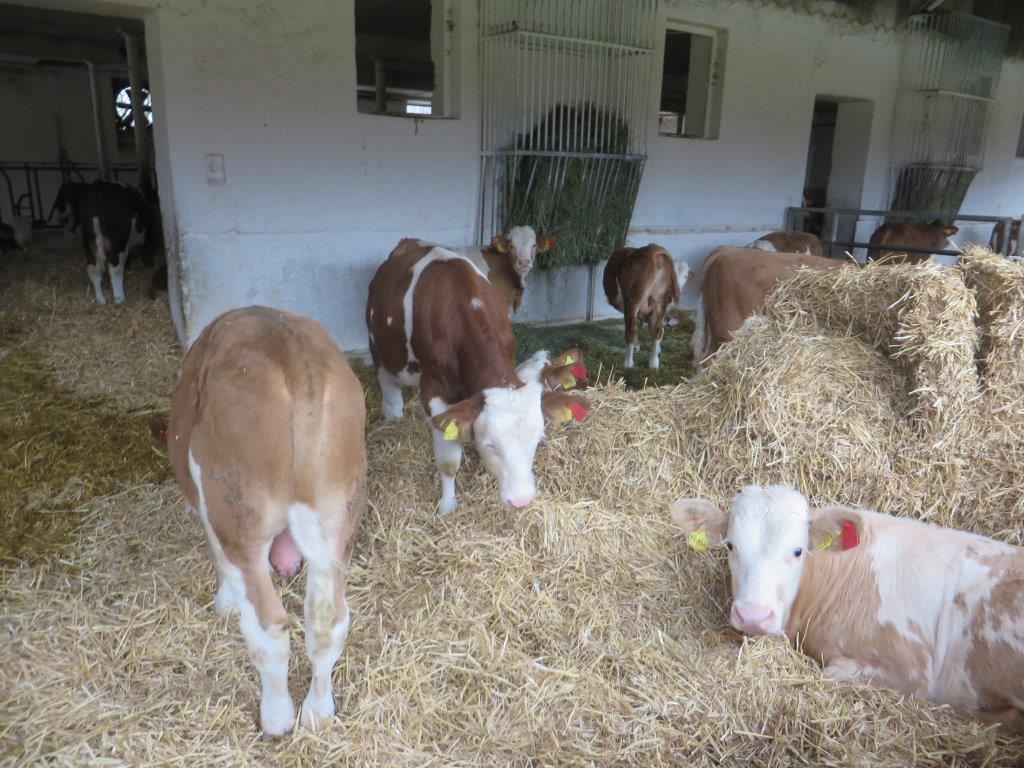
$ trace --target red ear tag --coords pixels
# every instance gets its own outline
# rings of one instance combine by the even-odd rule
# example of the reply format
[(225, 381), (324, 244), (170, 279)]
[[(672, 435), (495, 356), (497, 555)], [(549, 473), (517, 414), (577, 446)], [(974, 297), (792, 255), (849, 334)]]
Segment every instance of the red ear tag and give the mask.
[(855, 525), (849, 521), (844, 521), (841, 526), (841, 538), (842, 550), (845, 551), (856, 547), (860, 544), (858, 532)]
[(572, 374), (578, 379), (585, 379), (587, 374), (585, 366), (581, 364), (575, 364), (571, 369)]
[(574, 421), (580, 421), (586, 418), (588, 414), (588, 409), (578, 402), (573, 402), (568, 405)]

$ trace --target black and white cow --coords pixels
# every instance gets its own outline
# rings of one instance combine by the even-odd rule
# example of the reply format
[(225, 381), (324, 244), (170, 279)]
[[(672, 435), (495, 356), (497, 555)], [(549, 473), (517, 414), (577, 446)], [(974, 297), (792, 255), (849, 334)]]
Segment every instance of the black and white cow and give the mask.
[(124, 302), (124, 272), (129, 254), (134, 248), (142, 248), (145, 260), (152, 262), (152, 245), (158, 236), (155, 226), (153, 210), (150, 204), (139, 190), (124, 184), (104, 181), (95, 181), (82, 191), (79, 197), (78, 217), (87, 261), (87, 271), (94, 288), (97, 301), (101, 304), (106, 303), (102, 288), (102, 278), (104, 267), (108, 270), (115, 303)]

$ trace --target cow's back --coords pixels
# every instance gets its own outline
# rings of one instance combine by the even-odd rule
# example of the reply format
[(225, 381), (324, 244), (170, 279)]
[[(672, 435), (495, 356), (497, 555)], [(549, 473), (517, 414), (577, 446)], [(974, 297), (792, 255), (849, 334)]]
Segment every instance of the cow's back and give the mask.
[(640, 248), (624, 247), (615, 251), (606, 265), (603, 284), (609, 303), (624, 311), (626, 307), (637, 307), (640, 315), (645, 315), (653, 309), (652, 301), (679, 300), (679, 288), (673, 261), (665, 249), (653, 243)]
[(466, 255), (416, 240), (408, 239), (401, 241), (378, 269), (370, 283), (366, 315), (371, 355), (376, 366), (396, 376), (405, 371), (414, 376), (427, 366), (449, 368), (452, 360), (438, 360), (438, 355), (453, 355), (459, 351), (461, 336), (486, 326), (492, 338), (491, 343), (503, 352), (508, 345), (514, 351), (514, 340), (503, 298), (482, 272)]
[(349, 485), (352, 479), (338, 476), (338, 471), (364, 466), (363, 435), (365, 408), (360, 384), (328, 333), (313, 320), (266, 307), (249, 307), (222, 314), (207, 327), (187, 353), (173, 397), (167, 436), (173, 471), (190, 506), (199, 506), (188, 455), (205, 471), (236, 472), (230, 505), (237, 515), (257, 519), (256, 508), (269, 499), (283, 505), (296, 501), (311, 505), (338, 485)]
[(757, 243), (765, 242), (769, 244), (778, 252), (788, 253), (805, 254), (822, 257), (823, 253), (820, 239), (816, 236), (809, 233), (790, 230), (779, 230), (767, 234), (758, 239)]
[(940, 228), (929, 225), (918, 225), (906, 223), (886, 223), (877, 228), (870, 238), (867, 258), (871, 261), (884, 259), (895, 262), (915, 264), (925, 261), (931, 257), (931, 252), (914, 252), (908, 253), (899, 248), (918, 248), (932, 250), (942, 250), (948, 243), (948, 237)]
[(766, 252), (755, 248), (721, 247), (712, 252), (704, 264), (701, 281), (701, 294), (706, 325), (707, 345), (703, 353), (705, 357), (717, 350), (719, 346), (732, 338), (732, 333), (742, 325), (743, 321), (760, 310), (765, 299), (778, 282), (793, 276), (801, 267), (820, 269), (833, 269), (843, 266), (842, 262), (812, 255)]

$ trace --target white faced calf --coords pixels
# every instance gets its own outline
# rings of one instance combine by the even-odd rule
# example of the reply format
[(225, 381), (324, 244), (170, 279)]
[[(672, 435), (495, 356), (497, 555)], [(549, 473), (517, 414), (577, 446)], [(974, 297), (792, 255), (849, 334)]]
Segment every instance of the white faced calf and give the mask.
[(977, 714), (1014, 732), (1024, 729), (1024, 550), (980, 536), (849, 507), (833, 506), (811, 510), (804, 495), (788, 486), (746, 487), (737, 495), (728, 516), (710, 501), (681, 498), (670, 510), (673, 519), (697, 546), (722, 544), (727, 548), (732, 585), (731, 623), (748, 634), (785, 634), (809, 655), (824, 662), (826, 674), (839, 678), (857, 678)]

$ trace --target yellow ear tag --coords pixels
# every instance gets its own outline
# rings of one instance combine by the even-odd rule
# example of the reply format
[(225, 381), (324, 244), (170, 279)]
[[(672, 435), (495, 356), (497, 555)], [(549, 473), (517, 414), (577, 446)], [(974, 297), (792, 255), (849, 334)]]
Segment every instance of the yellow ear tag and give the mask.
[(833, 533), (828, 536), (820, 541), (816, 546), (816, 549), (823, 551), (829, 549), (839, 535), (838, 533)]
[(576, 378), (570, 375), (563, 380), (563, 387), (566, 391), (575, 387), (577, 383)]
[(710, 546), (707, 534), (703, 529), (698, 529), (688, 534), (686, 539), (688, 547), (693, 550), (702, 553), (707, 552)]
[(459, 428), (457, 423), (453, 418), (445, 427), (443, 433), (444, 439), (451, 441), (458, 439), (459, 435)]
[(575, 358), (571, 355), (566, 355), (564, 364), (567, 365), (575, 363)]
[(563, 406), (557, 410), (556, 415), (557, 421), (560, 423), (571, 421), (573, 420), (572, 411), (567, 407)]

